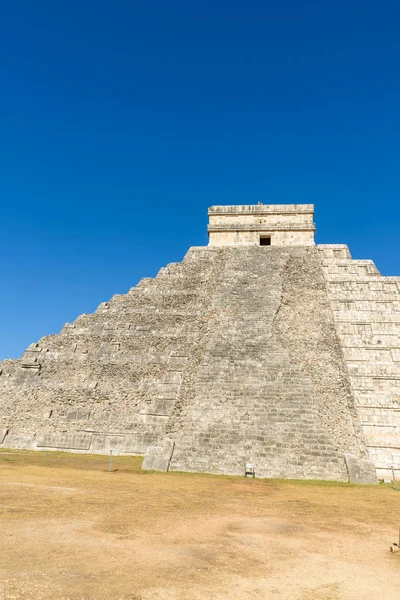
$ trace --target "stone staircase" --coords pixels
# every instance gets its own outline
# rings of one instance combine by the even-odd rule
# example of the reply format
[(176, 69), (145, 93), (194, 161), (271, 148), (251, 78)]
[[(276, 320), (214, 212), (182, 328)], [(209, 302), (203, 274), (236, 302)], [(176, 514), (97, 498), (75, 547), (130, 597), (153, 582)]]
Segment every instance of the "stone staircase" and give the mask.
[[(182, 409), (178, 426), (172, 418), (166, 432), (174, 445), (169, 464), (171, 470), (200, 471), (243, 475), (245, 462), (255, 463), (258, 477), (309, 478), (347, 480), (348, 475), (343, 457), (345, 452), (351, 452), (360, 457), (367, 455), (360, 430), (353, 422), (354, 410), (338, 340), (335, 334), (320, 263), (315, 248), (255, 248), (225, 248), (220, 251), (224, 258), (224, 266), (212, 298), (211, 328), (203, 356), (197, 368), (192, 392)], [(327, 354), (327, 344), (336, 356), (336, 364), (331, 369), (327, 399), (317, 379), (327, 373), (323, 362)], [(333, 330), (329, 339), (316, 324), (317, 318)], [(289, 308), (292, 318), (289, 331), (285, 306)], [(293, 265), (296, 272), (302, 271), (301, 281), (290, 272)], [(314, 336), (311, 346), (306, 338)], [(298, 312), (292, 317), (295, 305)], [(302, 332), (302, 323), (308, 323)]]

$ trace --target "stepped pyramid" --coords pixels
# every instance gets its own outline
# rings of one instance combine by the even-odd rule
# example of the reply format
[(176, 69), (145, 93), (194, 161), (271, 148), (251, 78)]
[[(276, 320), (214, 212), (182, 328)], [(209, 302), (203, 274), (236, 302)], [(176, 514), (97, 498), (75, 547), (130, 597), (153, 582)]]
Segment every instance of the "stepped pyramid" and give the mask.
[(47, 336), (29, 346), (20, 360), (4, 360), (0, 365), (0, 447), (98, 453), (145, 455), (144, 468), (244, 475), (245, 463), (254, 463), (257, 477), (306, 478), (372, 483), (391, 476), (390, 467), (400, 468), (400, 277), (382, 277), (371, 260), (353, 260), (346, 245), (314, 245), (313, 205), (260, 205), (210, 207), (209, 211), (209, 246), (190, 248), (183, 261), (163, 267), (154, 279), (144, 279), (130, 291), (101, 304), (93, 314), (80, 316), (57, 335)]

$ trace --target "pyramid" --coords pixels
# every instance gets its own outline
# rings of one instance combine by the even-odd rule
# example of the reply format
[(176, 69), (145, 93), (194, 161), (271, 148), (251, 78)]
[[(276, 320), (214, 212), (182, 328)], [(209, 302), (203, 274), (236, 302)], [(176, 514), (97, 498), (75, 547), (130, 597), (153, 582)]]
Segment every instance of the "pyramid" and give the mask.
[(376, 484), (378, 478), (391, 478), (391, 467), (400, 469), (400, 277), (382, 277), (371, 260), (353, 260), (346, 245), (314, 245), (313, 205), (260, 205), (216, 206), (209, 209), (209, 246), (190, 248), (182, 262), (166, 265), (154, 279), (142, 279), (136, 287), (101, 304), (93, 314), (79, 316), (74, 323), (67, 323), (59, 334), (47, 336), (29, 346), (21, 358), (0, 363), (0, 447), (104, 454), (143, 455), (143, 468), (242, 475), (251, 462), (257, 477), (334, 480)]

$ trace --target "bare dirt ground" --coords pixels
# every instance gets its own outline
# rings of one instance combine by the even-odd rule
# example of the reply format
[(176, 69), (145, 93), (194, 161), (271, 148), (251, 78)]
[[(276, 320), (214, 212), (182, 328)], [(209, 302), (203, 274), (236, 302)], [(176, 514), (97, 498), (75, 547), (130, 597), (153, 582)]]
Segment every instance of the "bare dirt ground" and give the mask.
[(400, 523), (400, 493), (387, 486), (356, 486), (310, 482), (286, 482), (172, 473), (164, 474), (140, 472), (141, 458), (117, 457), (114, 462), (117, 472), (107, 473), (107, 457), (46, 453), (12, 452), (0, 452), (0, 599), (93, 600), (231, 600), (235, 599), (348, 600), (400, 599), (400, 554), (390, 554), (389, 545), (397, 539)]

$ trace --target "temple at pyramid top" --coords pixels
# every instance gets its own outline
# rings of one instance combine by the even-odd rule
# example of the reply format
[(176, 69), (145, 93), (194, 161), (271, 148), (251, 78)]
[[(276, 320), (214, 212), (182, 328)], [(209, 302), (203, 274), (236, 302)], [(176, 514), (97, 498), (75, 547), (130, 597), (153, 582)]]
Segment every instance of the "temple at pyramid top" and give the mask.
[(209, 246), (259, 245), (264, 246), (314, 246), (315, 225), (313, 221), (314, 213), (314, 204), (301, 204), (271, 205), (259, 203), (255, 205), (211, 206), (208, 211), (209, 219), (208, 231), (209, 235)]

